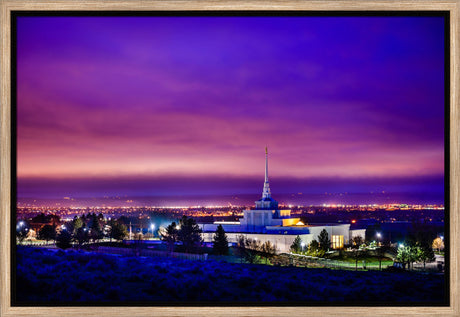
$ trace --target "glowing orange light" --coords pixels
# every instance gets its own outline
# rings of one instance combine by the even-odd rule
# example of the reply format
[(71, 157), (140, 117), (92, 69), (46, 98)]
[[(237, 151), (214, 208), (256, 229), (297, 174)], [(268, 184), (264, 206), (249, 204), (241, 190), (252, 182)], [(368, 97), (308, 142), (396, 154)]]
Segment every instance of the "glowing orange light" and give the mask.
[(356, 220), (352, 220), (351, 223), (356, 223)]

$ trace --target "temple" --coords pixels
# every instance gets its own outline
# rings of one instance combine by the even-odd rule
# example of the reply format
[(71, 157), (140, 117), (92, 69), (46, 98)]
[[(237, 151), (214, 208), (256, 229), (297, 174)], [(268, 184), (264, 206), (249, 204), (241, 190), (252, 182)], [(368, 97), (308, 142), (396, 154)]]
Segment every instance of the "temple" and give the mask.
[(308, 245), (312, 240), (317, 238), (321, 231), (325, 228), (328, 233), (331, 241), (331, 248), (336, 249), (340, 249), (351, 239), (356, 236), (360, 236), (364, 239), (365, 233), (365, 229), (350, 230), (350, 224), (323, 224), (311, 225), (302, 223), (300, 218), (292, 218), (290, 210), (279, 209), (278, 202), (271, 197), (268, 174), (268, 150), (266, 146), (265, 151), (265, 177), (261, 199), (255, 201), (255, 209), (244, 210), (243, 218), (233, 222), (217, 221), (211, 224), (199, 224), (203, 232), (202, 237), (205, 242), (212, 242), (214, 234), (218, 225), (222, 225), (227, 235), (229, 243), (236, 243), (239, 235), (243, 235), (250, 239), (257, 239), (262, 242), (269, 241), (277, 246), (278, 252), (289, 252), (289, 248), (296, 237), (299, 236), (304, 244)]

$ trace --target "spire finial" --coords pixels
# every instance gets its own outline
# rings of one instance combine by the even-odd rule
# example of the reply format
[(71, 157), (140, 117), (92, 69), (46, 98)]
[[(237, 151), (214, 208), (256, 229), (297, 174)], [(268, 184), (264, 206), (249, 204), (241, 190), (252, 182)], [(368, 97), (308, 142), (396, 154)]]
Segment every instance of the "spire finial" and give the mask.
[(270, 197), (270, 193), (268, 175), (268, 149), (269, 148), (265, 147), (265, 155), (266, 153), (265, 162), (265, 179), (263, 193), (263, 198), (268, 198)]

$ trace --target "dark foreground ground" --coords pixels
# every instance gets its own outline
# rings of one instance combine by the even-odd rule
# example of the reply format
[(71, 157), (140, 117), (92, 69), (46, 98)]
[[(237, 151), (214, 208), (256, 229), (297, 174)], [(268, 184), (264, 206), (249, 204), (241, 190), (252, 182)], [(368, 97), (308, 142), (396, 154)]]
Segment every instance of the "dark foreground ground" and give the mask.
[(434, 305), (442, 304), (444, 296), (444, 276), (406, 272), (350, 271), (323, 269), (312, 269), (229, 263), (210, 261), (191, 261), (168, 258), (127, 257), (121, 256), (86, 252), (53, 250), (24, 247), (18, 247), (16, 291), (18, 304), (25, 303), (38, 305), (48, 302), (56, 304), (72, 301), (77, 304), (90, 301), (107, 302), (172, 302), (206, 302), (212, 305), (227, 302), (286, 302), (299, 304), (334, 303), (349, 305), (372, 303), (386, 304), (390, 303)]

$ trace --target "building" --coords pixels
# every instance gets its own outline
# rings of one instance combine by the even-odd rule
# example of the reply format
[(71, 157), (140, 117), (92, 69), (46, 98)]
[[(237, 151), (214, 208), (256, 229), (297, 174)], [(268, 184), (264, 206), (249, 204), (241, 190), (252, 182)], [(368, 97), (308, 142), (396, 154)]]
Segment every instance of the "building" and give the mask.
[(265, 178), (262, 195), (261, 199), (255, 201), (255, 209), (245, 210), (243, 217), (239, 221), (231, 222), (218, 221), (211, 224), (199, 224), (202, 230), (202, 235), (204, 242), (212, 242), (214, 234), (218, 225), (222, 225), (227, 235), (229, 243), (236, 243), (239, 236), (243, 235), (247, 238), (261, 241), (261, 243), (268, 241), (276, 245), (278, 252), (283, 253), (288, 252), (295, 238), (299, 236), (306, 247), (314, 239), (318, 240), (318, 236), (323, 229), (327, 230), (331, 243), (331, 248), (336, 249), (340, 249), (352, 239), (356, 236), (361, 236), (364, 241), (365, 235), (365, 229), (350, 230), (350, 224), (305, 224), (301, 222), (300, 218), (291, 218), (291, 210), (280, 210), (277, 201), (272, 198), (268, 178), (268, 151), (266, 147), (265, 152)]

